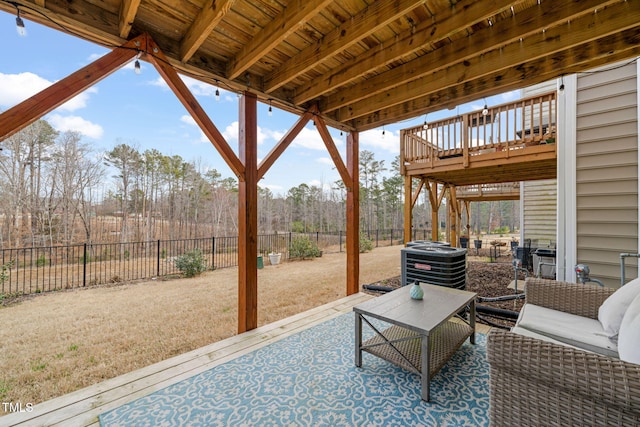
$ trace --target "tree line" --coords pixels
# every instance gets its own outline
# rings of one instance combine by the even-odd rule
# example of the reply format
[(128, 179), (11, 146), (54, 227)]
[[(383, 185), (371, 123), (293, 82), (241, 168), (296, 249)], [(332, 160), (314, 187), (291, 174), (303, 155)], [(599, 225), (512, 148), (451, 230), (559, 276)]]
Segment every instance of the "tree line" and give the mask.
[[(167, 156), (156, 149), (140, 150), (133, 144), (118, 140), (113, 148), (105, 152), (97, 152), (75, 132), (57, 132), (46, 120), (40, 120), (0, 143), (0, 196), (3, 201), (0, 207), (0, 243), (2, 247), (18, 247), (63, 245), (84, 242), (121, 242), (195, 238), (213, 236), (228, 236), (237, 234), (237, 213), (238, 193), (236, 178), (222, 176), (217, 170), (209, 168), (200, 160), (187, 161), (178, 155)], [(342, 181), (336, 181), (328, 189), (303, 183), (292, 187), (284, 194), (274, 194), (270, 189), (258, 187), (258, 219), (260, 234), (283, 231), (306, 232), (337, 232), (345, 229), (346, 190)], [(361, 227), (366, 230), (403, 228), (403, 179), (399, 173), (399, 157), (387, 165), (384, 160), (377, 160), (373, 152), (363, 150), (360, 154), (360, 185)], [(476, 221), (480, 224), (490, 220), (486, 228), (518, 222), (512, 204), (500, 208), (501, 201), (493, 204), (479, 203)], [(424, 197), (414, 208), (414, 227), (431, 228), (428, 198)]]

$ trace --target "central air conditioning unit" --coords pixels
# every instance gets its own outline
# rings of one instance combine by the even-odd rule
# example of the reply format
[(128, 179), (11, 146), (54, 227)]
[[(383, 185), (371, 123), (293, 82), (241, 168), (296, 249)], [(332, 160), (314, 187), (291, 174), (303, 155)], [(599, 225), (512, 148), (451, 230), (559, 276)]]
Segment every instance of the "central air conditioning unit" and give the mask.
[(466, 289), (466, 249), (454, 248), (438, 242), (421, 242), (421, 244), (409, 244), (401, 250), (401, 257), (402, 285), (409, 285), (415, 282), (443, 286), (459, 289)]

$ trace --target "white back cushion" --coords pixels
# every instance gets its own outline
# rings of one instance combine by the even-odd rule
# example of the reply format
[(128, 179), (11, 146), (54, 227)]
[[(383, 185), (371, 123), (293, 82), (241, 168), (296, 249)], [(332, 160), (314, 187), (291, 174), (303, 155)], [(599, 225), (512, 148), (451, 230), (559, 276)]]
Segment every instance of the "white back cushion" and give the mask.
[(640, 295), (635, 297), (635, 298), (629, 306), (625, 314), (621, 323), (618, 339), (618, 346), (619, 356), (621, 360), (637, 364), (640, 364)]
[(620, 288), (607, 298), (599, 308), (598, 318), (605, 332), (611, 339), (618, 335), (621, 323), (627, 309), (636, 296), (640, 295), (640, 278), (636, 278)]

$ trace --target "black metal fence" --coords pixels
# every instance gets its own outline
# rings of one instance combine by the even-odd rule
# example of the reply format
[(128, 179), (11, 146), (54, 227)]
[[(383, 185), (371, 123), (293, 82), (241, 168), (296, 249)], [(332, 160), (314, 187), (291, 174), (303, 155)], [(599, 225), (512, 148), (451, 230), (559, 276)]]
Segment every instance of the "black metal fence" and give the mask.
[[(0, 279), (0, 296), (27, 294), (152, 278), (176, 275), (180, 273), (175, 264), (176, 257), (197, 249), (203, 254), (208, 270), (238, 265), (238, 238), (234, 236), (176, 240), (163, 240), (121, 243), (90, 243), (62, 246), (4, 249), (0, 250), (0, 264), (2, 268)], [(302, 233), (287, 232), (258, 236), (258, 256), (267, 261), (269, 252), (281, 253), (284, 260), (288, 257), (288, 249), (294, 239), (305, 236), (313, 240), (324, 253), (345, 251), (346, 237), (345, 232), (331, 233), (324, 232)], [(361, 233), (370, 239), (374, 247), (403, 243), (403, 229), (362, 231)], [(426, 230), (413, 230), (413, 240), (426, 239), (430, 232)]]

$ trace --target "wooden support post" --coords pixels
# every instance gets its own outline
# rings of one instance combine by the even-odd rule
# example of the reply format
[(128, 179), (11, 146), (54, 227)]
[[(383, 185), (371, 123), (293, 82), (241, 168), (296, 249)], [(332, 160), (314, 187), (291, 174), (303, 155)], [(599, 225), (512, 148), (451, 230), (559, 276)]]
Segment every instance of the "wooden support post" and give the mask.
[(438, 184), (432, 181), (431, 186), (429, 193), (430, 197), (430, 202), (432, 210), (432, 235), (431, 237), (434, 242), (439, 240), (439, 225), (438, 212), (442, 198), (438, 196)]
[(448, 205), (450, 208), (451, 217), (450, 215), (450, 232), (449, 239), (451, 246), (458, 247), (459, 224), (460, 214), (459, 204), (457, 199), (455, 186), (449, 186), (449, 201)]
[(412, 222), (413, 202), (414, 198), (412, 192), (412, 177), (409, 175), (405, 175), (404, 178), (404, 232), (404, 243), (405, 245), (412, 240)]
[(465, 234), (468, 240), (468, 248), (469, 246), (471, 241), (470, 236), (471, 224), (470, 201), (466, 200), (464, 202), (466, 214), (466, 229)]
[(347, 198), (346, 217), (347, 239), (346, 252), (347, 250), (347, 295), (351, 295), (359, 292), (359, 230), (360, 226), (359, 217), (359, 134), (356, 132), (350, 132), (347, 137), (347, 163), (346, 167), (350, 178), (350, 182), (344, 182), (347, 189)]
[(244, 168), (244, 176), (239, 180), (238, 213), (238, 333), (257, 328), (257, 284), (258, 280), (257, 269), (257, 238), (258, 234), (257, 219), (258, 194), (257, 189), (258, 180), (257, 161), (257, 96), (246, 91), (240, 99), (239, 124), (239, 156)]

